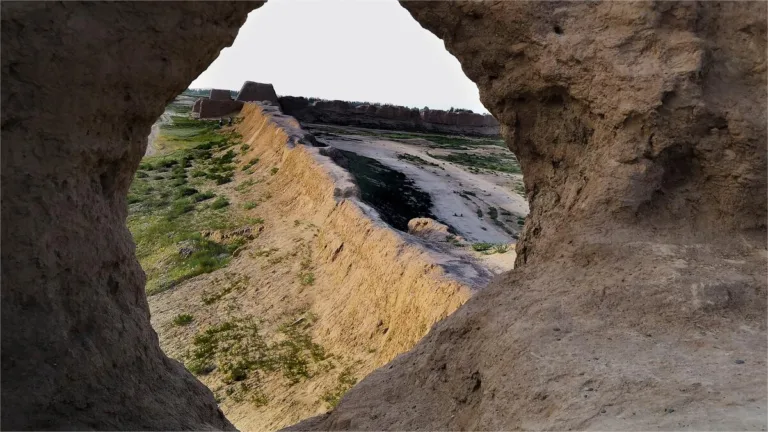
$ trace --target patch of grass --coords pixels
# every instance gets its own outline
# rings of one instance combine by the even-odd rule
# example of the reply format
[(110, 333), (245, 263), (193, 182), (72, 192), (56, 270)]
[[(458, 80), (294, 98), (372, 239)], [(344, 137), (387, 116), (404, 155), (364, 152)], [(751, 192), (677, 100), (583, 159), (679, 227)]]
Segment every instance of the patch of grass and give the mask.
[(332, 409), (336, 407), (343, 395), (353, 387), (357, 383), (357, 379), (353, 375), (350, 367), (347, 367), (338, 375), (337, 384), (334, 388), (326, 392), (321, 396), (321, 400), (327, 403), (328, 408)]
[(182, 215), (189, 212), (193, 211), (195, 208), (194, 204), (188, 199), (181, 199), (173, 202), (171, 205), (166, 217), (170, 220), (173, 220)]
[[(147, 276), (147, 294), (151, 295), (173, 287), (187, 279), (226, 266), (240, 242), (237, 238), (218, 242), (205, 238), (201, 235), (202, 231), (235, 228), (243, 222), (240, 218), (229, 214), (221, 205), (228, 200), (222, 196), (215, 206), (196, 204), (216, 197), (212, 191), (198, 192), (199, 186), (204, 182), (203, 177), (219, 182), (231, 179), (234, 168), (234, 151), (228, 150), (239, 138), (234, 134), (214, 130), (215, 123), (175, 116), (170, 124), (161, 126), (156, 156), (146, 157), (140, 164), (142, 174), (135, 175), (128, 194), (129, 213), (127, 223), (137, 245), (136, 254)], [(194, 186), (188, 184), (188, 177)]]
[(205, 201), (212, 198), (216, 196), (213, 192), (209, 191), (205, 191), (205, 192), (193, 194), (191, 198), (193, 202), (200, 202)]
[(262, 224), (265, 222), (263, 218), (259, 217), (252, 217), (246, 219), (246, 223), (253, 225), (258, 224)]
[(476, 251), (481, 252), (489, 250), (494, 246), (494, 244), (485, 242), (480, 242), (476, 243), (472, 243), (472, 249)]
[[(325, 367), (320, 363), (327, 359), (323, 346), (314, 342), (308, 331), (314, 322), (313, 316), (308, 316), (279, 326), (276, 340), (270, 344), (261, 333), (260, 325), (253, 317), (247, 316), (243, 318), (233, 318), (199, 332), (194, 336), (191, 349), (183, 356), (186, 368), (196, 375), (206, 375), (215, 372), (224, 384), (223, 394), (237, 402), (247, 400), (258, 406), (268, 403), (269, 399), (260, 387), (264, 375), (279, 373), (286, 379), (288, 385), (292, 385), (309, 378)], [(225, 397), (218, 393), (219, 398)]]
[(493, 247), (493, 252), (496, 253), (501, 254), (505, 253), (509, 250), (509, 246), (506, 244), (498, 244)]
[(447, 235), (445, 241), (449, 243), (454, 246), (458, 247), (463, 246), (461, 242), (453, 235)]
[(492, 155), (480, 155), (469, 153), (454, 153), (443, 155), (432, 154), (428, 153), (429, 156), (439, 159), (477, 169), (483, 169), (500, 172), (513, 173), (517, 174), (521, 173), (520, 167), (514, 155), (510, 153), (508, 154), (495, 153)]
[(192, 315), (185, 313), (181, 313), (183, 314), (176, 315), (173, 319), (172, 321), (173, 325), (178, 326), (185, 326), (191, 323), (194, 319)]
[(258, 205), (259, 204), (253, 201), (248, 201), (243, 204), (243, 208), (247, 210), (253, 209), (257, 207)]
[(259, 158), (253, 158), (245, 165), (243, 166), (241, 170), (244, 171), (246, 171), (259, 162)]
[(221, 209), (228, 206), (230, 204), (227, 198), (222, 196), (219, 196), (218, 198), (211, 203), (210, 208), (216, 210)]
[(428, 161), (418, 156), (407, 154), (400, 153), (396, 156), (399, 160), (403, 160), (419, 166), (431, 166), (441, 168), (443, 168), (437, 164)]
[(227, 275), (225, 281), (219, 281), (221, 280), (214, 281), (214, 285), (222, 287), (219, 290), (211, 292), (204, 290), (200, 300), (206, 305), (210, 305), (217, 302), (224, 297), (234, 291), (242, 292), (247, 286), (250, 279), (246, 276), (237, 276)]
[(177, 198), (181, 198), (186, 197), (197, 194), (198, 190), (194, 188), (188, 187), (183, 187), (176, 189), (175, 194)]
[(247, 179), (249, 180), (244, 181), (235, 187), (235, 191), (242, 193), (248, 191), (253, 185), (257, 183), (257, 182), (251, 179)]
[(244, 154), (250, 149), (250, 145), (246, 144), (242, 144), (240, 147), (240, 150), (242, 154)]
[(311, 272), (303, 272), (299, 273), (299, 281), (302, 286), (309, 286), (313, 285), (315, 281), (315, 277), (313, 273)]
[(279, 168), (278, 167), (274, 167), (270, 169), (270, 173), (271, 175), (275, 175), (279, 170)]

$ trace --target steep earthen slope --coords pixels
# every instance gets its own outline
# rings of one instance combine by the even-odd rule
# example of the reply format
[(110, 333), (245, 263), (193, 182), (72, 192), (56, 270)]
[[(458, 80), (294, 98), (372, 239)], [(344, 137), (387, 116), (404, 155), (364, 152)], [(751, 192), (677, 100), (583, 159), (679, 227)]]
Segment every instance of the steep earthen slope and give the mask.
[(323, 277), (333, 281), (325, 286), (326, 292), (318, 291), (313, 294), (316, 307), (329, 317), (318, 322), (323, 339), (334, 345), (347, 345), (346, 349), (351, 352), (363, 343), (370, 344), (373, 338), (378, 361), (383, 363), (413, 346), (434, 323), (452, 312), (469, 298), (470, 292), (466, 285), (448, 277), (423, 248), (408, 243), (376, 216), (375, 212), (360, 201), (349, 174), (331, 162), (330, 158), (321, 155), (321, 148), (312, 147), (302, 138), (304, 133), (294, 119), (273, 111), (266, 116), (257, 104), (246, 104), (241, 114), (243, 121), (237, 128), (251, 149), (245, 157), (259, 157), (259, 166), (280, 167), (269, 187), (273, 198), (271, 205), (294, 217), (311, 221), (318, 226), (316, 244), (318, 268)]
[(531, 210), (518, 251), (518, 269), (500, 277), (432, 331), (415, 349), (373, 374), (351, 391), (332, 414), (297, 425), (295, 429), (665, 429), (764, 429), (766, 425), (766, 3), (556, 3), (552, 2), (440, 3), (403, 2), (417, 20), (442, 39), (480, 89), (483, 102), (503, 124), (505, 137), (523, 167)]
[[(235, 127), (243, 139), (232, 148), (241, 149), (234, 181), (215, 188), (215, 193), (231, 202), (225, 217), (235, 220), (253, 220), (248, 228), (254, 237), (238, 248), (237, 256), (225, 267), (205, 275), (187, 280), (167, 291), (149, 297), (152, 320), (165, 353), (190, 365), (189, 353), (199, 348), (200, 336), (222, 325), (251, 321), (258, 322), (259, 334), (270, 344), (289, 340), (300, 346), (303, 339), (285, 330), (298, 329), (311, 337), (324, 353), (307, 361), (306, 371), (287, 379), (284, 371), (301, 361), (273, 355), (278, 366), (270, 370), (246, 366), (236, 381), (227, 373), (228, 360), (214, 360), (206, 371), (191, 367), (213, 392), (228, 419), (241, 430), (274, 430), (325, 411), (352, 385), (348, 382), (362, 378), (411, 347), (426, 334), (430, 327), (462, 305), (470, 296), (470, 286), (445, 272), (437, 259), (414, 239), (404, 236), (382, 222), (372, 210), (359, 201), (351, 176), (320, 153), (329, 149), (313, 148), (296, 121), (273, 108), (246, 104)], [(174, 318), (188, 313), (192, 322), (184, 326), (174, 325)], [(252, 356), (232, 354), (234, 361), (249, 365)], [(228, 356), (219, 352), (221, 343), (210, 349), (218, 356)]]

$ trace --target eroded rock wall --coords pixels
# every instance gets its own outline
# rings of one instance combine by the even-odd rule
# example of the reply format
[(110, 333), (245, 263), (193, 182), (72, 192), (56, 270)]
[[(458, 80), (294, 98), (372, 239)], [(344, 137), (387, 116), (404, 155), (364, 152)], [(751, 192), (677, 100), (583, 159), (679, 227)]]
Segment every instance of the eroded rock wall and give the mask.
[(439, 323), (415, 348), (357, 384), (331, 414), (295, 425), (296, 430), (422, 430), (599, 429), (604, 430), (695, 429), (761, 430), (767, 427), (766, 362), (766, 4), (699, 2), (402, 2), (418, 22), (444, 40), (448, 50), (458, 58), (467, 76), (478, 84), (483, 102), (502, 124), (503, 135), (521, 163), (531, 210), (519, 245), (516, 270), (499, 277), (450, 317)]
[(400, 106), (386, 105), (356, 105), (350, 102), (337, 100), (331, 101), (311, 101), (303, 97), (284, 96), (279, 98), (281, 107), (285, 113), (307, 123), (323, 123), (347, 126), (356, 126), (391, 130), (444, 133), (483, 136), (499, 136), (499, 124), (493, 116), (466, 112), (450, 112), (439, 110), (422, 110)]
[(167, 358), (161, 351), (149, 320), (143, 273), (135, 257), (133, 241), (125, 225), (127, 189), (147, 145), (150, 128), (169, 103), (233, 41), (248, 12), (261, 4), (257, 2), (219, 3), (96, 3), (2, 2), (2, 428), (8, 430), (79, 429), (180, 430), (231, 429), (209, 391), (178, 363)]

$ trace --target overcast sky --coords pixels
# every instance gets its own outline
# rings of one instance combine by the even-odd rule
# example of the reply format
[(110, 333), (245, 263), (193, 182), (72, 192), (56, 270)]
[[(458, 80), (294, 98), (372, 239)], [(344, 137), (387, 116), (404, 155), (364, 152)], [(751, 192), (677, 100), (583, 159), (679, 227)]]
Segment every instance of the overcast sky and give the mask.
[(245, 80), (272, 83), (278, 95), (287, 95), (388, 103), (416, 107), (428, 106), (436, 109), (465, 108), (480, 112), (487, 112), (480, 102), (477, 88), (464, 74), (458, 61), (447, 52), (441, 40), (423, 28), (394, 0), (270, 0), (265, 5), (251, 13), (232, 46), (223, 50), (217, 60), (189, 86), (195, 88), (222, 88), (238, 90)]

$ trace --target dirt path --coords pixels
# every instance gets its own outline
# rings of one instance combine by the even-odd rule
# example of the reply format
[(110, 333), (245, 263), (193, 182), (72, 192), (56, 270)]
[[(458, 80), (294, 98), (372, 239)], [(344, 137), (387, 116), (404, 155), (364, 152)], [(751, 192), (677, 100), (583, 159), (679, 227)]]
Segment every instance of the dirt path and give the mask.
[[(414, 181), (418, 188), (430, 194), (433, 200), (433, 212), (442, 221), (452, 227), (469, 242), (514, 243), (516, 238), (510, 232), (520, 231), (515, 221), (517, 217), (525, 217), (529, 211), (527, 202), (518, 194), (489, 180), (489, 176), (470, 173), (458, 165), (430, 157), (424, 149), (418, 146), (371, 137), (357, 136), (348, 136), (340, 139), (324, 138), (324, 142), (339, 149), (350, 151), (375, 159), (384, 164), (403, 173)], [(490, 207), (495, 207), (501, 213), (498, 217), (507, 228), (503, 229), (490, 217), (488, 211)], [(429, 165), (410, 161), (397, 157), (404, 154), (415, 156), (429, 163)], [(499, 183), (508, 182), (506, 177), (513, 174), (498, 173)]]

